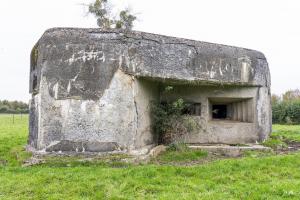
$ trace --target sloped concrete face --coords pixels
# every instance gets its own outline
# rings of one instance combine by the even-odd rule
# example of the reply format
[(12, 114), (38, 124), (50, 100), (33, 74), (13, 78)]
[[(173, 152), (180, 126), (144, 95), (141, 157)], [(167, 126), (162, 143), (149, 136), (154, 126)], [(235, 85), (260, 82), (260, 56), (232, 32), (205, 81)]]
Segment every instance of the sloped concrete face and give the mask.
[[(267, 137), (271, 129), (270, 86), (270, 76), (267, 62), (263, 54), (256, 51), (240, 48), (139, 32), (125, 32), (114, 30), (59, 28), (47, 30), (33, 49), (31, 55), (30, 82), (30, 91), (32, 98), (30, 105), (30, 126), (29, 145), (37, 150), (54, 151), (76, 151), (80, 152), (121, 151), (129, 152), (156, 143), (152, 133), (151, 124), (150, 107), (151, 101), (160, 101), (159, 87), (162, 82), (181, 84), (188, 88), (191, 85), (213, 85), (217, 87), (221, 85), (244, 88), (255, 88), (251, 98), (255, 98), (255, 119), (247, 129), (251, 139), (262, 140)], [(226, 141), (225, 137), (218, 137), (219, 142)], [(205, 140), (198, 139), (193, 142), (200, 142)], [(236, 135), (234, 141), (240, 142)], [(208, 137), (214, 138), (212, 127), (212, 135)]]

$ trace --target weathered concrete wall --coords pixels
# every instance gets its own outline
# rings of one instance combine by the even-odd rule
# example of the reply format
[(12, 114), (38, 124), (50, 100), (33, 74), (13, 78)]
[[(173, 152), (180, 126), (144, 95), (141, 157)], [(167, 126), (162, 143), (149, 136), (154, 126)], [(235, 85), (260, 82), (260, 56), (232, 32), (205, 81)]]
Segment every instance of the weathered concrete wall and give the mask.
[(109, 151), (134, 147), (133, 139), (135, 136), (135, 121), (136, 117), (133, 88), (133, 82), (132, 77), (118, 70), (115, 74), (107, 90), (104, 91), (102, 98), (96, 101), (92, 100), (72, 99), (57, 100), (51, 97), (48, 90), (49, 84), (43, 77), (40, 84), (40, 92), (38, 100), (39, 114), (40, 117), (38, 126), (37, 149), (45, 149), (49, 151), (69, 150), (74, 151)]
[(271, 99), (270, 88), (262, 87), (261, 86), (258, 90), (257, 95), (257, 101), (256, 99), (257, 105), (256, 103), (257, 114), (256, 119), (257, 117), (257, 124), (258, 134), (260, 141), (265, 140), (271, 132), (272, 130), (272, 118)]
[(142, 148), (143, 146), (152, 144), (156, 143), (157, 138), (155, 136), (152, 132), (151, 103), (159, 101), (159, 83), (145, 80), (136, 79), (135, 84), (135, 99), (137, 116), (136, 123), (136, 127), (135, 146), (138, 148)]
[[(125, 32), (113, 30), (60, 28), (47, 30), (33, 49), (31, 55), (30, 84), (30, 93), (32, 93), (31, 107), (29, 144), (37, 150), (56, 151), (99, 151), (124, 150), (129, 151), (155, 143), (155, 139), (151, 133), (150, 102), (159, 98), (158, 82), (163, 82), (198, 85), (227, 85), (256, 87), (256, 101), (258, 105), (257, 118), (266, 118), (255, 123), (254, 132), (262, 139), (266, 137), (270, 131), (270, 105), (262, 106), (270, 101), (270, 77), (267, 62), (263, 54), (256, 51), (240, 48), (139, 32)], [(146, 80), (158, 81), (154, 84)]]

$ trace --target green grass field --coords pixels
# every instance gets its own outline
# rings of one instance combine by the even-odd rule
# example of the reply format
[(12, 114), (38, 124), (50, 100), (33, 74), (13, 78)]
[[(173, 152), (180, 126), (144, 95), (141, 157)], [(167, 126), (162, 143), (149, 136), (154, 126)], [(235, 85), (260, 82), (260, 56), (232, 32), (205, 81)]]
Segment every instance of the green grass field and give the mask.
[[(25, 152), (23, 148), (27, 141), (28, 127), (28, 117), (16, 116), (13, 123), (11, 115), (0, 115), (0, 199), (22, 200), (27, 199), (151, 199), (258, 199), (300, 199), (300, 153), (296, 153), (284, 155), (272, 155), (252, 156), (236, 159), (223, 159), (200, 165), (184, 166), (174, 166), (167, 163), (176, 160), (182, 161), (186, 158), (194, 159), (204, 159), (205, 153), (201, 152), (193, 152), (182, 155), (172, 152), (163, 155), (160, 159), (165, 161), (164, 165), (156, 164), (134, 165), (122, 164), (106, 165), (101, 162), (67, 162), (63, 160), (30, 167), (21, 167), (22, 162), (31, 155)], [(287, 140), (300, 141), (300, 126), (288, 126), (274, 125), (274, 136)]]

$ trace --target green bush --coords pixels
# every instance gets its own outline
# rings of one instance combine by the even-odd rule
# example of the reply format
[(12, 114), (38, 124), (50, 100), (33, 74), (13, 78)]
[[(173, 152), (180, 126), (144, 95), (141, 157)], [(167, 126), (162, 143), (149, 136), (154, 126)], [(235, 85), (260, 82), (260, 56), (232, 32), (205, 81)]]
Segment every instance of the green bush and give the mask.
[(152, 102), (152, 114), (154, 129), (154, 133), (158, 136), (159, 142), (160, 143), (166, 143), (168, 144), (172, 142), (180, 137), (180, 135), (185, 134), (191, 130), (191, 124), (194, 124), (190, 122), (189, 123), (187, 117), (183, 116), (182, 114), (184, 110), (188, 105), (181, 99), (177, 99), (177, 100), (170, 102), (166, 102), (162, 103), (158, 102)]
[(287, 107), (287, 117), (289, 117), (291, 121), (292, 124), (296, 124), (300, 123), (300, 101), (294, 101), (296, 102), (291, 102)]
[(272, 105), (272, 117), (273, 123), (284, 124), (300, 124), (300, 101), (298, 100), (296, 101), (289, 101), (287, 102), (283, 101), (279, 102), (274, 105)]
[(273, 123), (285, 123), (286, 113), (286, 103), (281, 102), (279, 103), (278, 103), (274, 105), (272, 105), (272, 119)]
[[(201, 128), (195, 117), (188, 115), (184, 114), (184, 111), (190, 107), (190, 103), (185, 103), (183, 99), (179, 98), (179, 99), (173, 101), (159, 102), (152, 102), (151, 109), (153, 125), (154, 133), (156, 134), (159, 143), (168, 144), (178, 141), (183, 141), (186, 136), (190, 133)], [(172, 92), (173, 88), (172, 86), (165, 87), (163, 92)]]

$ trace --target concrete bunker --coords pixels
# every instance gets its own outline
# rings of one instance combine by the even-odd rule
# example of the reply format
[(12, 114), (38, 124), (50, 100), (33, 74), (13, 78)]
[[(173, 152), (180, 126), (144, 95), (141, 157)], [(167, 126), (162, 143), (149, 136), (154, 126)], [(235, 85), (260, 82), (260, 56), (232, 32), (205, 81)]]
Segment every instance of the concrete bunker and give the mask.
[[(157, 144), (157, 138), (153, 135), (150, 105), (153, 100), (163, 103), (167, 100), (181, 98), (190, 105), (183, 113), (192, 117), (201, 125), (201, 129), (185, 138), (184, 142), (192, 144), (230, 144), (253, 143), (266, 139), (271, 131), (270, 78), (268, 64), (263, 54), (254, 50), (145, 33), (133, 31), (90, 29), (56, 28), (46, 31), (32, 51), (31, 58), (30, 81), (30, 92), (32, 96), (30, 107), (30, 133), (28, 142), (34, 151), (41, 151), (106, 152), (111, 151), (133, 153), (141, 153)], [(161, 88), (171, 85), (175, 90), (171, 93), (162, 93)]]

